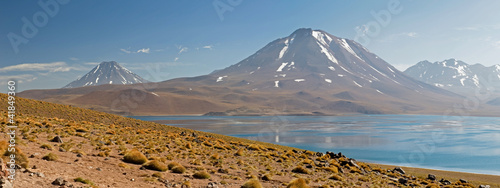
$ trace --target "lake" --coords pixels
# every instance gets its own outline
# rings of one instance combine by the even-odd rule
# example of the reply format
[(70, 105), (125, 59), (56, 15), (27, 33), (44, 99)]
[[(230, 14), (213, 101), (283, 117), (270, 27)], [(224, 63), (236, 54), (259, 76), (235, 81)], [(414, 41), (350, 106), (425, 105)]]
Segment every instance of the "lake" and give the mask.
[(256, 140), (321, 152), (331, 151), (336, 153), (341, 152), (348, 157), (368, 162), (435, 169), (487, 174), (500, 175), (500, 117), (472, 117), (413, 115), (356, 115), (354, 116), (283, 116), (249, 117), (234, 116), (220, 117), (194, 116), (133, 116), (133, 118), (149, 121), (154, 121), (174, 126)]

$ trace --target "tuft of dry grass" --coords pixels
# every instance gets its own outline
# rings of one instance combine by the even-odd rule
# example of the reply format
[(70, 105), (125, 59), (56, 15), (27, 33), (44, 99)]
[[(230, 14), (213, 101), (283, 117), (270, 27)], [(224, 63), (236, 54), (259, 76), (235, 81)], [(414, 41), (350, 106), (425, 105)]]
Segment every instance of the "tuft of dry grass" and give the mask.
[(57, 155), (52, 153), (49, 153), (43, 157), (41, 158), (44, 160), (51, 161), (55, 161), (59, 158), (58, 157)]
[(171, 169), (173, 173), (175, 173), (182, 174), (186, 172), (186, 168), (184, 166), (180, 165), (178, 166), (176, 166)]
[(205, 171), (199, 171), (201, 172), (197, 172), (193, 174), (193, 177), (197, 179), (210, 179), (211, 175), (210, 177), (210, 174)]
[(124, 155), (124, 157), (123, 161), (128, 163), (137, 164), (143, 164), (147, 162), (147, 160), (146, 156), (137, 150), (133, 149), (135, 150), (131, 150), (131, 151)]
[(295, 167), (293, 170), (292, 168), (292, 172), (297, 173), (306, 174), (310, 174), (310, 171), (305, 168), (301, 166), (299, 166)]
[(262, 188), (262, 186), (260, 182), (257, 180), (259, 179), (253, 178), (249, 180), (244, 183), (241, 187), (242, 188)]
[[(24, 168), (26, 168), (29, 166), (29, 162), (28, 158), (24, 152), (19, 148), (15, 148), (14, 150), (10, 151), (9, 152), (7, 148), (6, 147), (4, 151), (0, 150), (0, 152), (3, 152), (3, 156), (4, 160), (9, 161), (11, 156), (11, 155), (15, 155), (14, 160), (15, 158), (16, 164), (17, 164)], [(4, 148), (3, 146), (0, 148)]]
[(157, 160), (153, 160), (148, 162), (143, 165), (146, 169), (154, 170), (163, 172), (168, 170), (168, 166), (161, 162)]
[(308, 183), (305, 179), (301, 178), (297, 178), (292, 180), (288, 183), (287, 188), (309, 188)]

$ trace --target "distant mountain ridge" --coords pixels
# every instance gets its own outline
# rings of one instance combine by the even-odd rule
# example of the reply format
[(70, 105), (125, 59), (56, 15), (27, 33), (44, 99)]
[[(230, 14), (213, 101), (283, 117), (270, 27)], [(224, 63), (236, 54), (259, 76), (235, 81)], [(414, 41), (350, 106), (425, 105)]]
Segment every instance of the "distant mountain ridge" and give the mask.
[(124, 85), (129, 84), (145, 83), (149, 82), (127, 69), (123, 67), (114, 61), (109, 61), (107, 62), (103, 62), (93, 68), (90, 72), (78, 79), (70, 83), (62, 88), (73, 88), (89, 86), (94, 86), (106, 84), (120, 84)]
[[(153, 84), (141, 84), (113, 86), (107, 85), (70, 89), (26, 91), (19, 96), (97, 109), (107, 112), (128, 115), (169, 115), (192, 114), (259, 115), (331, 115), (354, 114), (440, 114), (457, 104), (463, 104), (464, 96), (417, 80), (403, 73), (353, 40), (337, 37), (321, 30), (302, 28), (285, 37), (272, 41), (256, 52), (241, 61), (226, 68), (202, 76), (173, 79)], [(473, 113), (496, 115), (494, 108), (495, 101)]]
[(500, 88), (500, 65), (495, 65), (488, 67), (478, 64), (470, 65), (462, 61), (455, 59), (450, 59), (442, 61), (437, 61), (433, 63), (426, 61), (422, 61), (404, 71), (404, 73), (411, 77), (420, 81), (459, 93), (472, 92), (477, 89), (488, 90), (496, 88)]

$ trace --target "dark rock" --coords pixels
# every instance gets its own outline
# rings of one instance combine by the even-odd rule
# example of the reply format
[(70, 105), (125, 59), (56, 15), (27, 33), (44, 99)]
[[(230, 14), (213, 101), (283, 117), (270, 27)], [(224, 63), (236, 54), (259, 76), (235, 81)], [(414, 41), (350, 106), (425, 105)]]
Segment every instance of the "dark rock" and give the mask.
[(61, 152), (65, 152), (67, 151), (63, 148), (59, 148), (59, 151)]
[(79, 153), (75, 156), (80, 157), (84, 156), (83, 155)]
[(321, 152), (317, 152), (316, 155), (316, 156), (321, 157), (325, 155), (325, 154)]
[(458, 180), (462, 183), (468, 183), (468, 181), (463, 179)]
[(451, 183), (449, 180), (441, 179), (439, 182), (444, 185), (450, 185)]
[(213, 182), (209, 182), (207, 187), (210, 188), (218, 188), (218, 187), (217, 183)]
[(428, 179), (432, 181), (436, 180), (436, 176), (432, 174), (428, 174), (427, 180)]
[(60, 177), (56, 179), (52, 182), (52, 185), (57, 185), (61, 186), (68, 185), (68, 182), (61, 177)]
[(103, 160), (111, 160), (109, 159), (111, 158), (107, 157)]
[(193, 137), (197, 137), (197, 134), (193, 132), (191, 135)]
[(146, 170), (147, 169), (143, 166), (142, 166), (138, 169), (142, 170)]
[(403, 175), (405, 174), (405, 172), (402, 168), (398, 167), (395, 167), (393, 170), (393, 172), (397, 172)]
[(408, 182), (409, 181), (405, 178), (399, 178), (398, 181), (399, 183), (404, 184), (406, 185)]
[(52, 139), (51, 140), (52, 142), (63, 143), (63, 141), (61, 137), (59, 136), (57, 136)]
[(3, 178), (3, 176), (0, 180), (0, 188), (13, 188), (13, 186), (11, 182), (6, 179)]
[(221, 168), (219, 169), (218, 170), (219, 173), (227, 174), (229, 171), (226, 169)]
[(97, 169), (95, 170), (102, 171), (102, 169), (98, 167), (99, 168), (95, 168)]
[(304, 167), (308, 168), (312, 168), (314, 167), (310, 164), (308, 164)]

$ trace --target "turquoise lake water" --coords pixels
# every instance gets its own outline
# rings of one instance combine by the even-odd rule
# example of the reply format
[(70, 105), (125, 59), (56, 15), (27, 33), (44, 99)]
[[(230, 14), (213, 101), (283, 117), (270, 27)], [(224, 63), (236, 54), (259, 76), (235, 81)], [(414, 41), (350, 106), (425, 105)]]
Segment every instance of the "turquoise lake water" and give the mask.
[(197, 130), (256, 140), (321, 152), (331, 151), (336, 153), (341, 152), (348, 157), (362, 161), (397, 165), (487, 174), (500, 175), (500, 117), (472, 117), (411, 115), (357, 115), (355, 116), (292, 116), (236, 117), (232, 116), (222, 117), (190, 116), (133, 116), (133, 118), (149, 121), (160, 121), (165, 124)]

